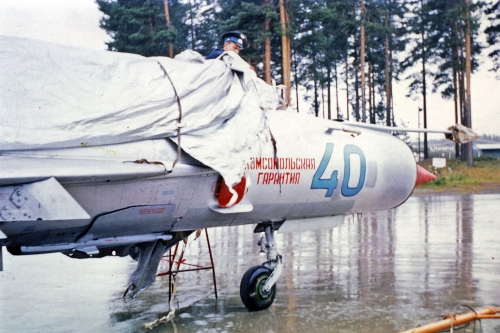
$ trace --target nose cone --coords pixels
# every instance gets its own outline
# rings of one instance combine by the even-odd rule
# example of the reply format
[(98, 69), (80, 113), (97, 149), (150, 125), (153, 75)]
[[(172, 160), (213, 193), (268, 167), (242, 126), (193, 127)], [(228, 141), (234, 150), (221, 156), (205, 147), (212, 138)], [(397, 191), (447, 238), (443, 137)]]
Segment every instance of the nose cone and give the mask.
[(426, 169), (421, 166), (417, 164), (417, 177), (415, 185), (416, 186), (429, 182), (437, 178), (436, 177), (436, 176)]

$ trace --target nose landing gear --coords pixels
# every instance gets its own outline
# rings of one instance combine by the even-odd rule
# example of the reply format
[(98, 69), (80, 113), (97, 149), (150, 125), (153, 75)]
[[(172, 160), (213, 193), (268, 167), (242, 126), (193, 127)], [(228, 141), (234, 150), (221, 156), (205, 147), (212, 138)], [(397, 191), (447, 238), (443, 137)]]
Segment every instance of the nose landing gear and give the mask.
[(243, 276), (240, 285), (240, 296), (245, 306), (251, 311), (256, 311), (266, 309), (270, 307), (274, 301), (276, 294), (276, 286), (275, 284), (282, 272), (282, 256), (277, 253), (276, 246), (274, 239), (274, 231), (272, 225), (264, 225), (265, 234), (258, 243), (261, 247), (261, 251), (266, 252), (268, 261), (260, 265), (251, 267)]

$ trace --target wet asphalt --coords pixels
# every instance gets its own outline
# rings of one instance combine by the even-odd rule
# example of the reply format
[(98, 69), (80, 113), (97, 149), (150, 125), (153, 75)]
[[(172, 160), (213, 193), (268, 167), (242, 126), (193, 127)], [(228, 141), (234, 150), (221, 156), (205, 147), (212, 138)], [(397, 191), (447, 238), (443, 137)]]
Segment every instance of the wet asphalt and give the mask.
[[(278, 249), (284, 258), (284, 271), (277, 284), (277, 298), (268, 311), (248, 312), (239, 298), (239, 283), (246, 269), (266, 261), (265, 256), (259, 255), (258, 235), (253, 233), (253, 226), (228, 227), (209, 229), (209, 236), (214, 259), (218, 296), (215, 300), (211, 270), (180, 273), (177, 295), (174, 299), (176, 314), (173, 321), (156, 326), (151, 332), (394, 332), (435, 321), (456, 308), (458, 313), (469, 311), (468, 306), (477, 310), (489, 306), (500, 306), (500, 194), (466, 196), (427, 195), (411, 197), (404, 205), (392, 210), (346, 217), (343, 226), (330, 230), (275, 235)], [(129, 258), (112, 258), (77, 260), (57, 254), (14, 257), (4, 251), (4, 271), (0, 273), (0, 332), (144, 332), (142, 325), (168, 314), (168, 277), (159, 277), (154, 285), (134, 299), (125, 301), (122, 297), (129, 275), (135, 269), (135, 262)], [(203, 234), (199, 240), (188, 242), (185, 259), (187, 263), (205, 266), (210, 264), (206, 240)], [(482, 332), (500, 332), (500, 320), (482, 320)], [(480, 326), (475, 324), (454, 332), (480, 332)]]

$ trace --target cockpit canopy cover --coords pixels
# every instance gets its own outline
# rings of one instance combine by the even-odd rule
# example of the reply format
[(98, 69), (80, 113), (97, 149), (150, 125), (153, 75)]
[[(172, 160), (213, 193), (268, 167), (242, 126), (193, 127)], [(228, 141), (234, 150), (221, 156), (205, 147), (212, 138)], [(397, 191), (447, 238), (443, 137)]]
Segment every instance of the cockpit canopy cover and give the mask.
[[(199, 54), (193, 51), (185, 51), (174, 58), (162, 57), (147, 58), (139, 55), (77, 48), (35, 40), (0, 36), (0, 150), (48, 149), (115, 144), (157, 138), (176, 138), (180, 127), (182, 149), (206, 165), (220, 172), (229, 184), (235, 184), (240, 181), (246, 162), (250, 156), (260, 154), (261, 149), (270, 149), (270, 136), (263, 110), (274, 110), (278, 102), (275, 90), (258, 78), (246, 63), (236, 53), (230, 52), (223, 60), (206, 60)], [(180, 100), (182, 116), (177, 101), (176, 92)]]

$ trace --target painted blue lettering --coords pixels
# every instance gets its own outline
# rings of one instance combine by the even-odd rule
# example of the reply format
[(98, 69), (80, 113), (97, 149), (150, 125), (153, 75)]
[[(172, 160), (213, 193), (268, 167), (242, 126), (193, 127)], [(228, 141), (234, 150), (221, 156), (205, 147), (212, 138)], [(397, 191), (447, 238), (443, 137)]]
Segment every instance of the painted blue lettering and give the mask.
[(311, 189), (327, 189), (325, 197), (331, 197), (338, 184), (338, 171), (336, 170), (331, 174), (330, 178), (326, 179), (321, 178), (325, 171), (331, 158), (334, 144), (330, 143), (327, 143), (324, 154), (321, 161), (319, 166), (313, 177), (311, 185)]
[[(366, 173), (366, 160), (364, 154), (360, 148), (354, 145), (346, 145), (344, 148), (344, 178), (342, 184), (341, 191), (342, 195), (348, 197), (353, 196), (360, 192), (364, 184)], [(349, 182), (351, 175), (351, 167), (350, 156), (352, 155), (358, 155), (360, 160), (360, 171), (359, 180), (357, 186), (353, 188), (349, 187)]]

